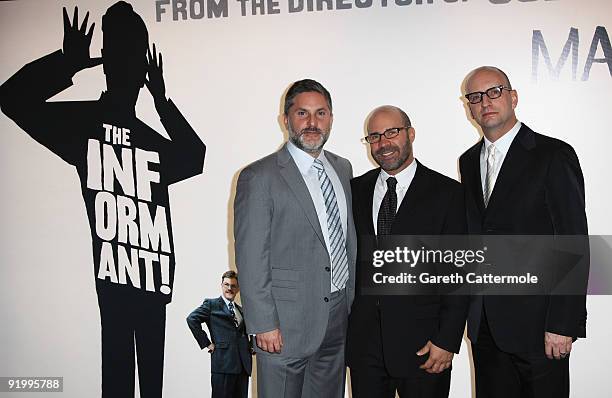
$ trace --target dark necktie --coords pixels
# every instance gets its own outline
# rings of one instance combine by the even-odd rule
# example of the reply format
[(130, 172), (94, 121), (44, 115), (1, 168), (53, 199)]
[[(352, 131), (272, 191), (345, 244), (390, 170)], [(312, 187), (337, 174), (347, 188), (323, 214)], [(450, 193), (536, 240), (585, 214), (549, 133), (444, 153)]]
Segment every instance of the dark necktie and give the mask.
[(387, 191), (384, 196), (379, 209), (377, 224), (377, 235), (386, 235), (390, 234), (394, 219), (396, 214), (397, 204), (397, 198), (396, 189), (397, 181), (395, 177), (390, 177), (386, 180), (387, 186)]
[(233, 302), (229, 302), (228, 305), (229, 310), (231, 315), (232, 315), (235, 326), (237, 327), (239, 326), (238, 321), (235, 314)]

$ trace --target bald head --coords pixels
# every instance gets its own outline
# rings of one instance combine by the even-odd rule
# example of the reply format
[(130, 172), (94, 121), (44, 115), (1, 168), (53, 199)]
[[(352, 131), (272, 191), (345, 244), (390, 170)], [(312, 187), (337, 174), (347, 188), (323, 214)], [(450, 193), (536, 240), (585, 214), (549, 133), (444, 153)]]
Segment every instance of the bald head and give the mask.
[(512, 87), (508, 77), (506, 73), (500, 69), (496, 67), (492, 66), (482, 66), (473, 70), (467, 75), (465, 80), (466, 84), (466, 93), (469, 93), (473, 91), (470, 87), (470, 84), (474, 78), (480, 75), (485, 74), (494, 74), (498, 76), (503, 85), (504, 85), (510, 89), (512, 89)]
[(372, 131), (370, 128), (370, 123), (377, 115), (382, 113), (397, 114), (401, 118), (403, 126), (395, 126), (398, 127), (411, 127), (411, 122), (408, 116), (401, 108), (391, 105), (384, 105), (376, 108), (372, 111), (368, 117), (368, 132)]

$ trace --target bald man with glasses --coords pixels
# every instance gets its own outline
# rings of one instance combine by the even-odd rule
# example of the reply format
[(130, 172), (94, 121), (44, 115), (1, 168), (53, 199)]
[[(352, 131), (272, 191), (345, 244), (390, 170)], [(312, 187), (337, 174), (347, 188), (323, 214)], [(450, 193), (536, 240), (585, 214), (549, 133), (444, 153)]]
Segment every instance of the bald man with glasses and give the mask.
[[(565, 142), (536, 133), (516, 118), (515, 109), (518, 103), (518, 93), (512, 87), (506, 74), (498, 68), (485, 66), (472, 70), (465, 80), (465, 97), (473, 120), (481, 127), (484, 137), (460, 157), (460, 174), (465, 188), (468, 229), (470, 234), (499, 235), (588, 235), (585, 207), (584, 180), (577, 156), (573, 148)], [(561, 295), (501, 296), (474, 296), (471, 301), (468, 319), (468, 336), (471, 341), (475, 368), (476, 398), (558, 398), (569, 397), (569, 357), (573, 341), (579, 337), (585, 337), (586, 317), (585, 295), (576, 294), (571, 296)]]
[[(466, 296), (418, 295), (371, 295), (366, 292), (365, 281), (360, 279), (364, 271), (372, 267), (372, 261), (362, 246), (358, 251), (356, 295), (349, 321), (346, 359), (351, 372), (352, 398), (395, 398), (396, 391), (401, 398), (447, 398), (449, 393), (451, 365), (454, 353), (458, 353), (464, 331), (468, 300)], [(393, 235), (455, 235), (465, 233), (464, 193), (459, 183), (428, 168), (414, 158), (412, 144), (415, 138), (415, 131), (406, 113), (398, 107), (386, 105), (375, 109), (368, 118), (366, 135), (362, 142), (369, 144), (372, 157), (380, 167), (352, 180), (353, 216), (360, 246), (373, 237), (379, 239)]]

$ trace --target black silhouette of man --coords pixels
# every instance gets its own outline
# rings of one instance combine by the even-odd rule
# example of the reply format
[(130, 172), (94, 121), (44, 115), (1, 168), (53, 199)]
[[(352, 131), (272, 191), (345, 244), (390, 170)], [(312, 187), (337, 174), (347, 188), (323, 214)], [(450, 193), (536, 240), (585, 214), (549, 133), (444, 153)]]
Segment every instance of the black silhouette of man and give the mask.
[[(102, 354), (102, 397), (134, 397), (135, 356), (137, 360), (141, 397), (161, 397), (162, 391), (166, 306), (171, 300), (175, 263), (168, 192), (169, 185), (202, 173), (205, 146), (171, 100), (166, 99), (161, 54), (149, 49), (148, 32), (143, 20), (128, 3), (121, 1), (109, 7), (102, 19), (103, 41), (102, 58), (90, 58), (89, 50), (95, 23), (88, 28), (88, 12), (79, 28), (78, 8), (75, 8), (72, 22), (63, 9), (64, 31), (63, 48), (26, 65), (0, 87), (0, 106), (2, 111), (38, 142), (75, 167), (79, 177), (91, 231), (96, 288), (101, 318)], [(80, 71), (103, 63), (107, 89), (98, 100), (61, 102), (52, 102), (47, 100), (72, 85), (72, 77)], [(136, 117), (135, 106), (140, 89), (146, 84), (152, 96), (161, 121), (170, 139), (163, 137)]]

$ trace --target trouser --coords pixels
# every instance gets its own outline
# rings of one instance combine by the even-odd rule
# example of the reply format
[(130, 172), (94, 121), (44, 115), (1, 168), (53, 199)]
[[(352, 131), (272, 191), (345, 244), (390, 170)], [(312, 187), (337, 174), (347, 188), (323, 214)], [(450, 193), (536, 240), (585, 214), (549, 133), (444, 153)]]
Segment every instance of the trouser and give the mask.
[(418, 377), (404, 378), (394, 378), (387, 371), (384, 360), (380, 313), (376, 311), (376, 317), (368, 324), (368, 332), (369, 340), (367, 346), (361, 347), (364, 351), (358, 363), (352, 365), (350, 369), (352, 398), (395, 398), (396, 390), (401, 398), (448, 398), (451, 375), (451, 368), (437, 374), (429, 374), (422, 370)]
[(98, 297), (101, 320), (102, 354), (102, 398), (134, 398), (135, 366), (137, 357), (140, 394), (141, 398), (162, 398), (164, 349), (166, 316), (166, 305), (159, 302), (149, 300), (145, 297), (129, 297), (111, 292), (99, 292)]
[[(486, 317), (484, 313), (480, 326), (477, 342), (472, 345), (472, 350), (475, 370), (476, 398), (569, 398), (569, 356), (563, 359), (547, 359), (543, 346), (540, 352), (520, 353), (509, 353), (501, 351), (496, 345), (491, 334)], [(541, 340), (544, 341), (544, 334)]]
[(212, 398), (248, 398), (248, 386), (249, 376), (244, 370), (241, 374), (235, 374), (213, 373), (211, 374)]
[(344, 398), (344, 391), (346, 372), (344, 361), (344, 355), (348, 313), (346, 301), (346, 289), (330, 294), (330, 308), (327, 328), (322, 344), (314, 354), (306, 358), (288, 358), (278, 354), (260, 353), (256, 354), (257, 362), (257, 370), (258, 398)]

